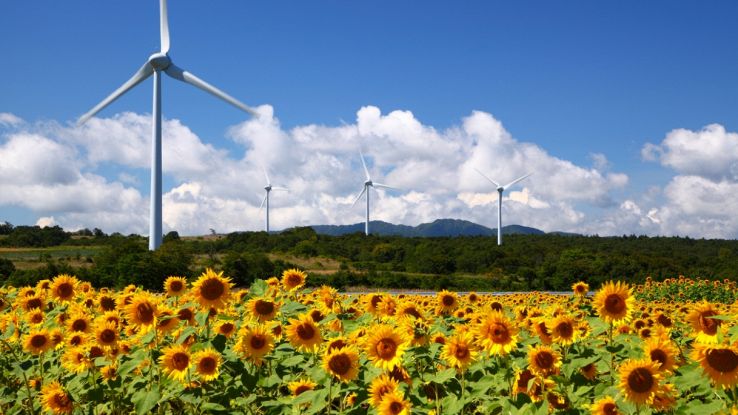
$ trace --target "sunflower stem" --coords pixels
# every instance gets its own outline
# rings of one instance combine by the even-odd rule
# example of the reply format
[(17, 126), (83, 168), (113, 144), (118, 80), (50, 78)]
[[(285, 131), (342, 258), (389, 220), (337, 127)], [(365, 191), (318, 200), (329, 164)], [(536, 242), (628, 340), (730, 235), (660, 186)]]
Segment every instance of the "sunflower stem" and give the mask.
[(329, 378), (328, 383), (328, 397), (327, 414), (329, 415), (331, 414), (332, 398), (332, 380), (333, 379)]
[[(35, 409), (33, 403), (32, 395), (30, 387), (25, 371), (20, 370), (23, 376), (24, 384), (25, 384), (28, 396), (28, 401), (29, 411), (32, 415), (36, 415)], [(16, 354), (15, 351), (7, 341), (0, 339), (0, 341), (4, 345), (6, 349), (10, 350), (13, 355), (15, 362), (19, 362), (20, 360)], [(43, 382), (43, 377), (41, 381)]]

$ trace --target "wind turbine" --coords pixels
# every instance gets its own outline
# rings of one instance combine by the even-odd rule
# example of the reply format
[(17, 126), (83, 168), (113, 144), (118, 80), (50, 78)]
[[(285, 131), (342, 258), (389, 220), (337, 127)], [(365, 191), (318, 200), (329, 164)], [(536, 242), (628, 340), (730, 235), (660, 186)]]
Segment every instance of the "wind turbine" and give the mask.
[(258, 116), (256, 111), (189, 72), (175, 65), (169, 56), (170, 43), (166, 0), (160, 0), (160, 30), (161, 50), (151, 55), (141, 68), (126, 82), (88, 112), (79, 118), (77, 125), (83, 124), (100, 111), (131, 89), (152, 75), (154, 76), (153, 100), (152, 120), (153, 118), (151, 166), (151, 197), (149, 243), (149, 250), (155, 250), (162, 244), (162, 160), (161, 137), (161, 75), (162, 71), (171, 77), (199, 88), (225, 101), (254, 116)]
[(365, 233), (368, 237), (369, 233), (369, 220), (370, 206), (369, 187), (377, 187), (389, 189), (394, 190), (400, 190), (393, 187), (387, 185), (372, 181), (362, 153), (360, 151), (360, 156), (363, 168), (365, 173), (366, 179), (364, 183), (362, 191), (359, 194), (354, 201), (351, 206), (352, 208), (358, 201), (362, 195), (366, 194), (366, 210)]
[(515, 184), (530, 176), (532, 172), (518, 178), (503, 186), (498, 183), (487, 176), (478, 169), (474, 168), (475, 172), (476, 171), (490, 182), (495, 185), (498, 193), (498, 228), (497, 226), (498, 246), (502, 244), (502, 196), (503, 192)]
[(266, 192), (264, 199), (262, 201), (259, 210), (266, 205), (266, 209), (265, 228), (268, 235), (270, 230), (269, 225), (269, 195), (272, 190), (281, 191), (288, 191), (288, 189), (283, 187), (272, 186), (271, 182), (266, 169), (263, 169), (264, 174), (266, 179), (266, 185), (264, 188)]

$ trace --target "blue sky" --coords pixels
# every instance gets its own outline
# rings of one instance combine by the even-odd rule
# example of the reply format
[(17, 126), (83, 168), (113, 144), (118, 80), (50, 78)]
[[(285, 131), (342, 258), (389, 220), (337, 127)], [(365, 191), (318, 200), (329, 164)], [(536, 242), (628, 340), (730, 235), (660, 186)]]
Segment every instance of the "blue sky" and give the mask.
[[(738, 29), (734, 23), (738, 3), (729, 1), (509, 2), (309, 2), (170, 2), (169, 14), (173, 61), (250, 105), (270, 105), (282, 133), (310, 125), (334, 128), (357, 123), (357, 110), (376, 105), (384, 116), (394, 111), (409, 111), (418, 123), (441, 132), (460, 127), (474, 110), (492, 115), (518, 143), (530, 143), (544, 150), (548, 156), (589, 170), (595, 153), (606, 157), (609, 171), (627, 175), (629, 183), (605, 189), (611, 199), (634, 201), (642, 211), (669, 207), (670, 217), (688, 222), (696, 217), (727, 233), (705, 232), (676, 222), (653, 228), (621, 224), (629, 232), (735, 237), (738, 230), (713, 211), (678, 204), (674, 188), (679, 177), (705, 178), (715, 185), (732, 186), (734, 179), (713, 177), (672, 161), (695, 155), (667, 138), (674, 129), (685, 129), (696, 134), (683, 139), (719, 143), (732, 152), (738, 116)], [(5, 128), (2, 145), (18, 134), (32, 132), (66, 145), (64, 134), (47, 126), (62, 129), (121, 84), (159, 47), (157, 2), (42, 1), (5, 3), (0, 8), (0, 56), (0, 113), (12, 114), (25, 122)], [(165, 77), (163, 109), (166, 119), (179, 120), (204, 143), (226, 152), (232, 160), (248, 164), (249, 146), (231, 136), (249, 117), (198, 90)], [(96, 174), (111, 183), (119, 180), (121, 171), (140, 180), (129, 186), (148, 198), (148, 170), (133, 163), (90, 163), (85, 144), (76, 143), (81, 174)], [(59, 220), (68, 212), (11, 199), (0, 202), (0, 218), (16, 223), (35, 223), (39, 217), (52, 217), (66, 226), (90, 224), (83, 212), (74, 212), (75, 220)], [(573, 199), (541, 200), (552, 206), (563, 203), (587, 217), (576, 222), (535, 224), (585, 232), (609, 233), (596, 225), (614, 213), (598, 201)], [(143, 116), (150, 113), (151, 81), (145, 82), (99, 114), (102, 119), (130, 111)], [(436, 214), (460, 215), (468, 211), (428, 208), (425, 216), (386, 217), (396, 221), (418, 221)], [(171, 173), (165, 184), (169, 189), (204, 178)], [(699, 132), (709, 124), (719, 124), (727, 131), (718, 138)], [(660, 157), (643, 158), (646, 143), (658, 145)], [(380, 172), (391, 177), (396, 165), (376, 163)], [(522, 221), (535, 215), (516, 214), (511, 202), (510, 217)], [(529, 189), (534, 197), (543, 184), (532, 182)], [(335, 221), (351, 223), (361, 215), (348, 216)], [(231, 222), (219, 225), (224, 229), (239, 227)], [(326, 219), (304, 212), (307, 219)], [(484, 216), (482, 212), (470, 216), (473, 221)], [(307, 206), (319, 209), (317, 199)], [(650, 199), (656, 187), (660, 196)], [(355, 160), (343, 160), (355, 168)]]

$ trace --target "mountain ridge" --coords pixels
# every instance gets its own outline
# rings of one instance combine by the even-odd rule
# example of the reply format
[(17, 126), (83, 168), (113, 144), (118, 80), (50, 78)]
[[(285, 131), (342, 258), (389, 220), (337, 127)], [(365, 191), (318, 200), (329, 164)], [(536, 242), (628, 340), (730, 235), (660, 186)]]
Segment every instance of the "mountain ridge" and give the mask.
[[(383, 236), (428, 237), (488, 236), (497, 236), (497, 228), (489, 228), (470, 221), (459, 219), (437, 219), (429, 223), (422, 223), (416, 226), (398, 225), (382, 221), (370, 221), (370, 233)], [(365, 231), (363, 222), (346, 225), (309, 225), (318, 234), (337, 236)], [(503, 234), (524, 234), (541, 235), (547, 233), (538, 229), (515, 224), (503, 226)]]

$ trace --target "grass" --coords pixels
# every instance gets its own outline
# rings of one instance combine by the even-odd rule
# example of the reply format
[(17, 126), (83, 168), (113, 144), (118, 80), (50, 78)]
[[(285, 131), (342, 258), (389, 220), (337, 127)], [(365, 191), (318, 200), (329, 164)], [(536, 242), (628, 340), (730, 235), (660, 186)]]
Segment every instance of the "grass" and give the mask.
[(33, 269), (44, 267), (47, 261), (65, 261), (70, 265), (76, 267), (87, 267), (93, 264), (87, 261), (87, 257), (92, 257), (98, 253), (103, 247), (97, 246), (54, 246), (56, 247), (36, 248), (12, 248), (4, 247), (0, 248), (0, 258), (10, 259), (18, 270)]

